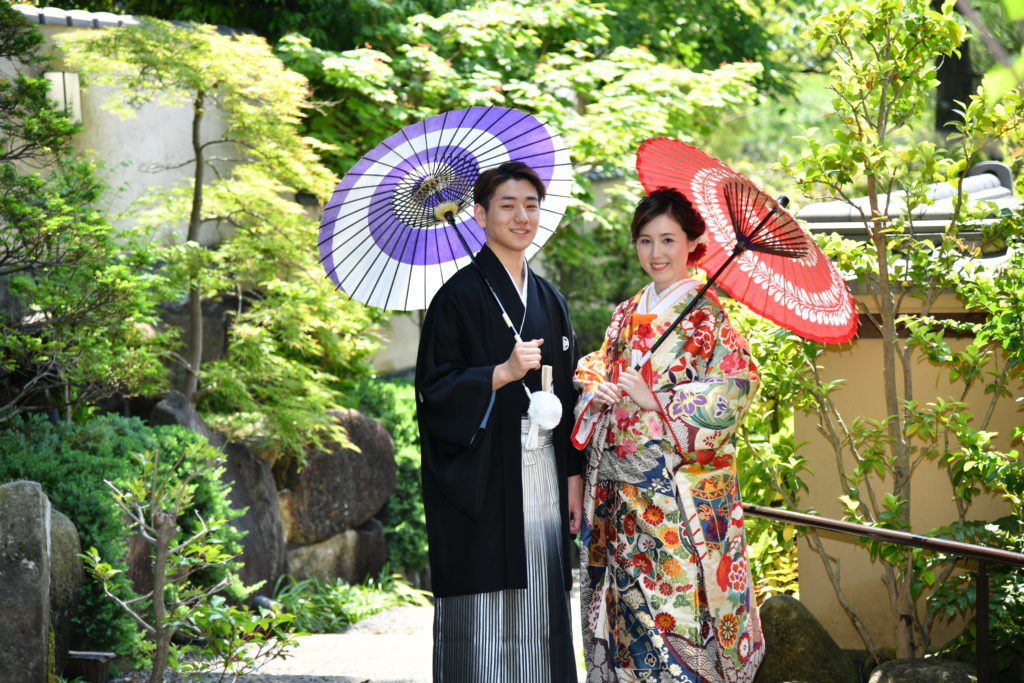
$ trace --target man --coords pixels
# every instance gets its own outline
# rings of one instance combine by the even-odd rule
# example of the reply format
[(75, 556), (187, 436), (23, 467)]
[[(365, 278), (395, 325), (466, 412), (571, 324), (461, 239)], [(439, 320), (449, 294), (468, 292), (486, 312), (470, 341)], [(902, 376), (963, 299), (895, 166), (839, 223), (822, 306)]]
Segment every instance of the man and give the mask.
[[(569, 445), (575, 394), (571, 379), (579, 353), (563, 296), (549, 283), (530, 271), (524, 253), (536, 235), (545, 187), (535, 171), (516, 161), (482, 172), (474, 187), (475, 219), (485, 230), (486, 242), (473, 263), (459, 271), (437, 292), (425, 316), (415, 375), (422, 454), (422, 486), (428, 533), (432, 588), (436, 599), (434, 631), (434, 679), (445, 683), (480, 682), (538, 683), (576, 681), (568, 601), (571, 576), (570, 533), (578, 533), (581, 517), (581, 455)], [(541, 430), (536, 449), (527, 441), (529, 392), (541, 390), (541, 365), (552, 366), (553, 390), (562, 405), (561, 421), (552, 431)], [(517, 342), (502, 317), (502, 306), (524, 341)]]

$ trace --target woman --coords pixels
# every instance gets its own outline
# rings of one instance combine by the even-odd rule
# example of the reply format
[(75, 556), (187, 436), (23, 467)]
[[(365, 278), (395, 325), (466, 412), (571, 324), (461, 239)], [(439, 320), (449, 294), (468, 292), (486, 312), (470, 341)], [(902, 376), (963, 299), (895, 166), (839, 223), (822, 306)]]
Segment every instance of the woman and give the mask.
[(760, 380), (746, 342), (732, 327), (716, 297), (708, 292), (638, 372), (633, 368), (695, 295), (700, 284), (687, 276), (704, 252), (704, 221), (686, 197), (673, 190), (657, 190), (640, 201), (630, 228), (640, 264), (653, 282), (616, 308), (601, 348), (580, 360), (575, 377), (582, 389), (573, 434), (575, 445), (588, 451), (582, 534), (582, 612), (588, 681), (752, 681), (764, 649), (748, 561), (736, 468), (734, 437)]

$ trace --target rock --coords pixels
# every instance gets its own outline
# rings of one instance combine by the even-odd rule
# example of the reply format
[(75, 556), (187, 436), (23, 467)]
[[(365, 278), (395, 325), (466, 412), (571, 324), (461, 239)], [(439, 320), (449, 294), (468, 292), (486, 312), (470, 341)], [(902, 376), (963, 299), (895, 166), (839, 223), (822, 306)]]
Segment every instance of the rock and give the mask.
[(929, 658), (930, 659), (903, 659), (884, 662), (874, 669), (868, 678), (868, 683), (977, 683), (977, 678), (974, 665), (960, 661)]
[(348, 432), (349, 439), (360, 451), (329, 444), (326, 450), (309, 452), (304, 467), (293, 462), (284, 474), (279, 500), (286, 541), (290, 548), (321, 542), (362, 525), (383, 507), (395, 486), (396, 469), (393, 440), (380, 423), (353, 410), (330, 411)]
[(72, 618), (78, 601), (78, 594), (85, 580), (85, 572), (82, 561), (78, 556), (81, 551), (81, 542), (76, 528), (69, 518), (53, 508), (51, 518), (50, 549), (50, 613), (55, 645), (55, 672), (63, 671), (72, 640), (73, 634)]
[(324, 580), (340, 578), (349, 583), (360, 583), (368, 576), (377, 576), (387, 560), (386, 544), (383, 527), (377, 519), (371, 519), (357, 529), (351, 529), (320, 543), (300, 547), (288, 552), (288, 573), (296, 579), (314, 577)]
[(185, 395), (172, 389), (166, 397), (157, 403), (150, 415), (148, 421), (150, 425), (182, 425), (204, 436), (215, 447), (222, 448), (226, 442), (225, 436), (211, 429), (201, 418), (195, 408)]
[(51, 507), (39, 484), (34, 482), (18, 481), (0, 486), (0, 613), (3, 617), (0, 621), (0, 683), (46, 683), (55, 677), (50, 610), (50, 577), (49, 538), (51, 519)]
[[(202, 302), (201, 307), (203, 325), (202, 352), (201, 361), (205, 363), (223, 359), (226, 355), (228, 343), (228, 334), (231, 317), (235, 307), (219, 301), (207, 300)], [(187, 301), (179, 303), (166, 303), (162, 305), (160, 315), (163, 324), (187, 330), (189, 313)]]
[(284, 537), (279, 510), (275, 482), (268, 464), (239, 443), (228, 443), (225, 448), (227, 457), (223, 479), (232, 485), (229, 497), (232, 507), (246, 510), (245, 514), (231, 521), (232, 525), (246, 533), (242, 540), (243, 550), (241, 558), (243, 565), (238, 574), (245, 585), (252, 585), (262, 581), (263, 585), (255, 593), (259, 595), (271, 596), (278, 578), (285, 572), (286, 556)]
[(800, 681), (815, 683), (859, 683), (860, 677), (856, 667), (829, 635), (815, 617), (797, 599), (787, 595), (778, 595), (768, 599), (759, 610), (766, 643), (765, 655), (753, 683), (778, 683)]
[[(238, 574), (245, 585), (265, 582), (256, 594), (270, 595), (278, 579), (284, 571), (286, 555), (275, 481), (268, 465), (243, 444), (228, 442), (223, 435), (211, 429), (202, 419), (184, 395), (173, 390), (154, 408), (149, 420), (150, 424), (172, 424), (183, 425), (204, 436), (214, 446), (222, 449), (226, 456), (224, 481), (232, 486), (229, 498), (232, 507), (246, 510), (242, 516), (231, 521), (232, 526), (246, 532), (242, 540), (243, 551), (240, 560), (243, 564)], [(136, 576), (136, 552), (149, 553), (149, 549), (133, 541), (129, 547), (129, 573), (135, 586), (148, 590), (150, 579)]]

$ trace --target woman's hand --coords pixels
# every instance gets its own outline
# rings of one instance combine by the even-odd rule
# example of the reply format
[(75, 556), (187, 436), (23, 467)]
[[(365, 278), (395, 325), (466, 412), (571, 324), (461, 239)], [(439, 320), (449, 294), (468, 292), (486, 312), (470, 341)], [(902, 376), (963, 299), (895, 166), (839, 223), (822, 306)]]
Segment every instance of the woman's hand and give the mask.
[(581, 475), (573, 475), (568, 478), (568, 497), (569, 519), (569, 530), (571, 534), (577, 534), (581, 531), (582, 515), (582, 479)]
[(620, 372), (618, 386), (620, 390), (629, 396), (637, 405), (646, 410), (659, 410), (659, 405), (655, 397), (642, 376), (638, 371), (631, 367), (628, 367)]
[(589, 408), (590, 413), (596, 413), (608, 406), (616, 403), (621, 400), (622, 395), (620, 389), (616, 384), (609, 382), (603, 382), (596, 387)]

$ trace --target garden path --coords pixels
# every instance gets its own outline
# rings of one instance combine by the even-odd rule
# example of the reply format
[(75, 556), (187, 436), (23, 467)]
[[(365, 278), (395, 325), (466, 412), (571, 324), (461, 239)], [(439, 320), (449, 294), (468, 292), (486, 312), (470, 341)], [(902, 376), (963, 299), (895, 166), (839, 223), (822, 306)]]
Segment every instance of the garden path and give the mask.
[[(431, 652), (433, 607), (402, 606), (393, 608), (372, 616), (337, 634), (319, 634), (302, 637), (287, 659), (273, 661), (263, 666), (259, 673), (239, 677), (239, 683), (429, 683), (431, 679)], [(573, 638), (577, 657), (578, 679), (583, 680), (583, 671), (580, 664), (582, 643), (580, 630), (578, 587), (572, 593)]]

